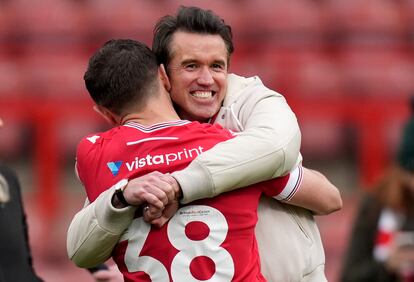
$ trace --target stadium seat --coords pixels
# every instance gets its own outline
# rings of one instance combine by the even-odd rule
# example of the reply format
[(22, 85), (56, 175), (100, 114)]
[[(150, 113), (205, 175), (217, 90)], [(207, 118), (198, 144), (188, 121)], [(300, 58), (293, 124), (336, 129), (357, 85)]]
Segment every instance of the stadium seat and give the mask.
[(263, 52), (255, 52), (247, 50), (239, 50), (236, 45), (236, 50), (232, 57), (230, 65), (230, 72), (240, 75), (249, 77), (258, 75), (265, 85), (271, 88), (276, 89), (279, 91), (284, 91), (283, 84), (282, 85), (284, 71), (282, 67), (269, 60), (269, 56)]
[[(409, 26), (413, 27), (414, 21), (414, 1), (408, 0), (402, 0), (401, 3), (401, 8), (404, 16), (406, 20), (406, 24)], [(412, 29), (411, 31), (413, 32)]]
[(90, 107), (89, 110), (92, 114), (87, 117), (80, 115), (73, 115), (69, 118), (65, 118), (65, 126), (57, 128), (57, 134), (58, 142), (62, 149), (62, 153), (69, 159), (74, 160), (76, 153), (76, 149), (79, 142), (84, 136), (94, 133), (101, 132), (105, 130), (109, 129), (109, 126), (103, 118), (93, 111), (92, 107)]
[(70, 53), (65, 51), (42, 49), (32, 49), (28, 48), (26, 56), (22, 59), (23, 79), (23, 84), (28, 95), (37, 95), (40, 97), (55, 97), (66, 96), (66, 98), (72, 98), (81, 97), (85, 91), (83, 79), (83, 76), (87, 66), (88, 59), (85, 55), (75, 52)]
[(5, 34), (9, 32), (10, 28), (9, 22), (10, 22), (12, 14), (10, 13), (9, 6), (1, 3), (0, 1), (0, 42), (6, 41), (5, 40)]
[(43, 40), (45, 41), (53, 39), (51, 37), (55, 40), (67, 40), (69, 39), (64, 37), (76, 36), (77, 30), (77, 19), (78, 11), (71, 1), (62, 1), (44, 0), (35, 2), (27, 0), (15, 0), (10, 2), (10, 9), (16, 24), (18, 24), (21, 29), (24, 29), (25, 34), (34, 40)]
[(405, 23), (408, 28), (408, 34), (407, 38), (409, 41), (409, 48), (414, 51), (414, 1), (408, 0), (403, 0), (401, 5), (405, 21)]
[(25, 147), (24, 140), (29, 140), (25, 134), (25, 130), (27, 125), (24, 121), (19, 121), (3, 113), (2, 118), (4, 122), (4, 126), (1, 128), (0, 141), (0, 158), (2, 162), (6, 162), (9, 160), (15, 160), (25, 155), (23, 148)]
[(413, 57), (405, 53), (392, 51), (359, 48), (350, 48), (342, 51), (338, 57), (338, 62), (343, 71), (346, 86), (347, 96), (379, 98), (379, 97), (391, 99), (398, 96), (403, 97), (407, 97), (413, 93), (414, 89), (414, 62)]
[(401, 5), (398, 4), (399, 1), (378, 0), (367, 0), (363, 1), (353, 0), (327, 0), (325, 4), (328, 26), (331, 27), (331, 32), (339, 34), (343, 38), (337, 43), (341, 44), (373, 46), (377, 48), (380, 46), (385, 47), (393, 47), (396, 45), (404, 44), (405, 36), (407, 30), (401, 12)]
[(292, 0), (288, 1), (280, 0), (260, 0), (256, 1), (247, 1), (243, 8), (245, 25), (244, 24), (245, 31), (254, 38), (260, 37), (261, 41), (284, 46), (312, 46), (316, 44), (320, 44), (323, 36), (324, 30), (321, 11), (319, 4), (315, 1), (303, 0)]
[(231, 67), (242, 73), (247, 73), (250, 75), (258, 75), (271, 86), (285, 93), (285, 95), (305, 98), (308, 97), (339, 97), (344, 94), (342, 90), (343, 84), (340, 71), (333, 58), (326, 53), (319, 50), (306, 49), (274, 48), (269, 48), (257, 53), (250, 53), (234, 56)]
[[(302, 141), (301, 152), (308, 158), (318, 160), (328, 159), (334, 157), (339, 157), (346, 152), (346, 145), (349, 141), (347, 138), (347, 133), (345, 123), (341, 120), (336, 121), (330, 117), (326, 117), (322, 118), (309, 118), (299, 119), (302, 136)], [(300, 117), (301, 113), (297, 112), (296, 114)]]
[[(300, 59), (293, 61), (290, 67), (287, 79), (287, 87), (289, 92), (298, 96), (304, 99), (314, 98), (323, 99), (340, 99), (344, 98), (344, 83), (342, 78), (342, 74), (334, 58), (324, 53), (315, 52), (307, 55)], [(289, 65), (285, 67), (289, 69)]]
[(100, 0), (88, 1), (88, 6), (91, 24), (95, 29), (99, 30), (106, 39), (123, 37), (134, 38), (143, 41), (148, 44), (151, 44), (152, 40), (152, 31), (155, 24), (158, 19), (166, 14), (166, 10), (167, 4), (161, 1), (126, 0), (124, 1)]
[(0, 47), (0, 97), (5, 98), (9, 96), (20, 96), (22, 92), (22, 67), (17, 59), (8, 55), (7, 50), (5, 50)]

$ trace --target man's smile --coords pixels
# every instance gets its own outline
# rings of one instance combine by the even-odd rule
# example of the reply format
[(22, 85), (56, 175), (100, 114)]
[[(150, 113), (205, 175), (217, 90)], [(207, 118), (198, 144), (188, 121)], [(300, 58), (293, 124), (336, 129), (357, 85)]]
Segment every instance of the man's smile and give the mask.
[(193, 97), (198, 98), (212, 98), (215, 93), (216, 92), (210, 91), (191, 91), (190, 93)]

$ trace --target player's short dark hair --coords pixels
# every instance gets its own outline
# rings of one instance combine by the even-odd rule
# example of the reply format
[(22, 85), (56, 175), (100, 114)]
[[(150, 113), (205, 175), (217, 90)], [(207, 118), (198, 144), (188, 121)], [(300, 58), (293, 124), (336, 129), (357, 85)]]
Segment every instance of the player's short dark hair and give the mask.
[(218, 16), (210, 10), (206, 10), (196, 7), (189, 7), (181, 6), (178, 10), (176, 16), (169, 15), (162, 17), (157, 23), (154, 28), (154, 33), (152, 45), (152, 51), (156, 54), (159, 64), (163, 64), (167, 67), (171, 59), (171, 43), (173, 34), (178, 31), (183, 31), (193, 33), (216, 35), (220, 35), (224, 42), (225, 43), (229, 59), (234, 50), (231, 27), (225, 23), (223, 19)]
[(152, 92), (152, 87), (157, 85), (157, 76), (158, 66), (155, 54), (144, 44), (140, 42), (128, 39), (117, 39), (106, 42), (90, 59), (87, 70), (84, 75), (84, 79), (86, 87), (90, 95), (96, 104), (104, 107), (110, 110), (117, 115), (122, 115), (126, 113), (127, 109), (134, 107), (144, 106), (145, 101)]

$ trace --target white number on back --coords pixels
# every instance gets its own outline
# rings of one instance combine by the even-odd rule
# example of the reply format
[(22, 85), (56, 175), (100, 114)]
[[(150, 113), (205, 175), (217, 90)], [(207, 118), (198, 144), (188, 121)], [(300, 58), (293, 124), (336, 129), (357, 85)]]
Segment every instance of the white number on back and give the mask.
[[(206, 282), (220, 281), (222, 282), (231, 281), (234, 275), (234, 262), (229, 252), (220, 246), (226, 238), (228, 230), (228, 224), (223, 214), (218, 210), (209, 206), (199, 205), (194, 205), (180, 208), (168, 223), (167, 232), (169, 241), (179, 252), (173, 259), (171, 267), (171, 274), (173, 281)], [(150, 226), (144, 222), (142, 218), (135, 219), (122, 239), (128, 239), (128, 245), (125, 256), (125, 262), (129, 272), (143, 271), (149, 275), (154, 282), (161, 282), (168, 281), (168, 274), (166, 268), (157, 260), (148, 256), (138, 256), (150, 231)], [(191, 262), (198, 257), (207, 257), (213, 261), (215, 266), (215, 272), (209, 279), (199, 280), (191, 273), (190, 266)], [(187, 225), (192, 222), (203, 222), (209, 229), (209, 234), (203, 240), (191, 240), (186, 234), (185, 230)]]
[(128, 229), (126, 234), (123, 235), (127, 237), (121, 239), (128, 239), (128, 244), (125, 255), (125, 263), (127, 268), (129, 272), (133, 272), (142, 271), (149, 275), (152, 282), (162, 282), (169, 281), (168, 273), (166, 269), (162, 263), (155, 259), (151, 257), (147, 256), (138, 256), (141, 251), (147, 237), (151, 229), (150, 225), (144, 222), (143, 218), (136, 218), (131, 224)]

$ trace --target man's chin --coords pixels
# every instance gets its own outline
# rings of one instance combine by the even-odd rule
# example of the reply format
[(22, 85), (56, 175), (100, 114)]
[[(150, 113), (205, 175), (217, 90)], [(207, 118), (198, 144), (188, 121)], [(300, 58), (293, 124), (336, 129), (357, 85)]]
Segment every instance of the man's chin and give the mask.
[(214, 114), (210, 112), (199, 112), (201, 113), (196, 113), (192, 116), (192, 120), (202, 122), (207, 122), (211, 119), (210, 118), (214, 116)]
[(200, 105), (195, 105), (193, 104), (191, 108), (197, 110), (195, 111), (178, 111), (179, 116), (183, 119), (192, 121), (207, 122), (219, 111), (220, 107), (209, 106), (209, 107), (204, 106)]

